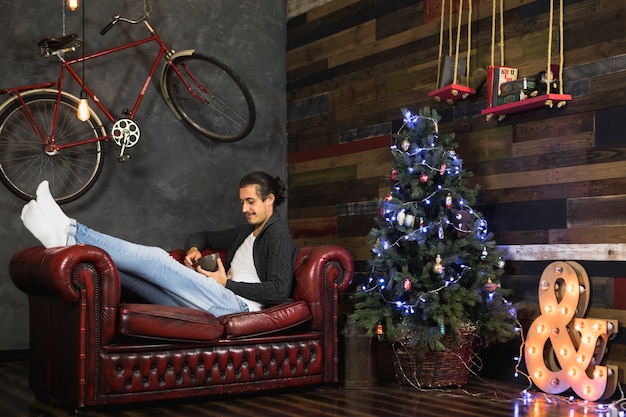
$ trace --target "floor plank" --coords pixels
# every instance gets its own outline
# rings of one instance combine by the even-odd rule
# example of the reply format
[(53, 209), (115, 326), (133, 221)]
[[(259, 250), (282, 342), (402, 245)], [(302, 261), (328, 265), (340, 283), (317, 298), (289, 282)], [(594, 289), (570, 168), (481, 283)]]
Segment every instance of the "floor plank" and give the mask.
[[(400, 417), (408, 416), (431, 417), (449, 416), (462, 417), (580, 417), (587, 416), (617, 417), (625, 414), (620, 408), (619, 395), (604, 404), (586, 403), (582, 401), (568, 401), (564, 396), (546, 396), (533, 390), (529, 391), (530, 399), (523, 399), (526, 386), (482, 379), (472, 375), (468, 384), (462, 388), (434, 389), (419, 390), (413, 387), (392, 382), (381, 381), (378, 387), (366, 389), (344, 389), (338, 386), (329, 386), (322, 390), (313, 388), (283, 390), (270, 392), (165, 402), (105, 407), (86, 414), (97, 416), (122, 417), (181, 417), (185, 416), (216, 417), (258, 416), (263, 417)], [(38, 401), (28, 388), (28, 365), (26, 361), (0, 361), (0, 416), (70, 417), (74, 415), (74, 410)]]

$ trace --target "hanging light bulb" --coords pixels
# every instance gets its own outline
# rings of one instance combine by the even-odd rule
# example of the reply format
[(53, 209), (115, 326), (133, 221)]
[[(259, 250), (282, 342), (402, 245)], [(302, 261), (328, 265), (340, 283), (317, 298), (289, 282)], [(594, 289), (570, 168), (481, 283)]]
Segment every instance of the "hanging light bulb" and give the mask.
[(77, 112), (77, 116), (79, 120), (83, 121), (87, 121), (89, 118), (90, 112), (86, 94), (84, 90), (82, 90), (80, 94), (80, 98)]
[[(84, 90), (85, 74), (85, 54), (84, 50), (85, 28), (85, 7), (83, 7), (82, 12), (82, 34), (83, 42), (81, 46), (82, 50), (82, 73), (83, 81), (77, 112), (77, 117), (79, 120), (84, 122), (88, 120), (90, 116), (90, 112), (85, 89)], [(78, 6), (78, 0), (68, 0), (68, 6), (71, 10), (75, 10)]]

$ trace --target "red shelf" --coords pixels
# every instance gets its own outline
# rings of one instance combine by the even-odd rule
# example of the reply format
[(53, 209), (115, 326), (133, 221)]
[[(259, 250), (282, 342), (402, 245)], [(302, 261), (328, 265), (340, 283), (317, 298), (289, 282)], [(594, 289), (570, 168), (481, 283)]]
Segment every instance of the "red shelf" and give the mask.
[(495, 115), (501, 116), (501, 118), (508, 114), (516, 113), (545, 106), (552, 107), (556, 105), (559, 108), (565, 105), (567, 101), (571, 100), (571, 95), (567, 94), (548, 94), (534, 97), (519, 101), (484, 109), (480, 112), (484, 115), (486, 115), (488, 120)]
[(433, 97), (437, 101), (445, 101), (450, 104), (457, 100), (464, 99), (471, 95), (475, 94), (475, 90), (469, 87), (457, 84), (450, 84), (448, 85), (433, 91), (429, 92), (429, 97)]

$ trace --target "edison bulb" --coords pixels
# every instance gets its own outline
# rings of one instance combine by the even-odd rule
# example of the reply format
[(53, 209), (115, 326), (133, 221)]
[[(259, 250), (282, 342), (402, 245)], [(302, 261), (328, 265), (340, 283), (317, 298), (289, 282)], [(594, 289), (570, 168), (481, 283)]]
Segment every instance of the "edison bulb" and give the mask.
[(67, 0), (67, 7), (72, 11), (74, 11), (78, 8), (79, 4), (79, 0)]
[(82, 121), (87, 121), (89, 118), (90, 114), (88, 102), (86, 98), (87, 97), (81, 97), (79, 101), (78, 109), (77, 114), (78, 119)]

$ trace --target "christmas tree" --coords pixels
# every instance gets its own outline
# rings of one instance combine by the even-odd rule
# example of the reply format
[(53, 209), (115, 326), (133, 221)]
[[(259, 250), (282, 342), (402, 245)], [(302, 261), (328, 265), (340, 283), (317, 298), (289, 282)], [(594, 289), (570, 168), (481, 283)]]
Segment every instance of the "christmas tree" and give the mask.
[(471, 329), (483, 344), (510, 339), (516, 332), (515, 308), (504, 297), (508, 294), (498, 285), (505, 266), (483, 216), (471, 207), (475, 202), (479, 189), (469, 189), (463, 184), (471, 174), (462, 170), (462, 161), (455, 152), (456, 145), (453, 134), (439, 134), (438, 125), (439, 117), (435, 110), (423, 109), (416, 115), (403, 108), (404, 122), (402, 128), (394, 137), (391, 151), (395, 160), (389, 176), (390, 188), (388, 195), (380, 201), (380, 213), (370, 234), (373, 246), (370, 278), (356, 293), (355, 311), (350, 315), (355, 324), (367, 330), (369, 335), (382, 335), (392, 341), (410, 334), (410, 343), (426, 350), (444, 350), (443, 339), (458, 340), (462, 332)]

